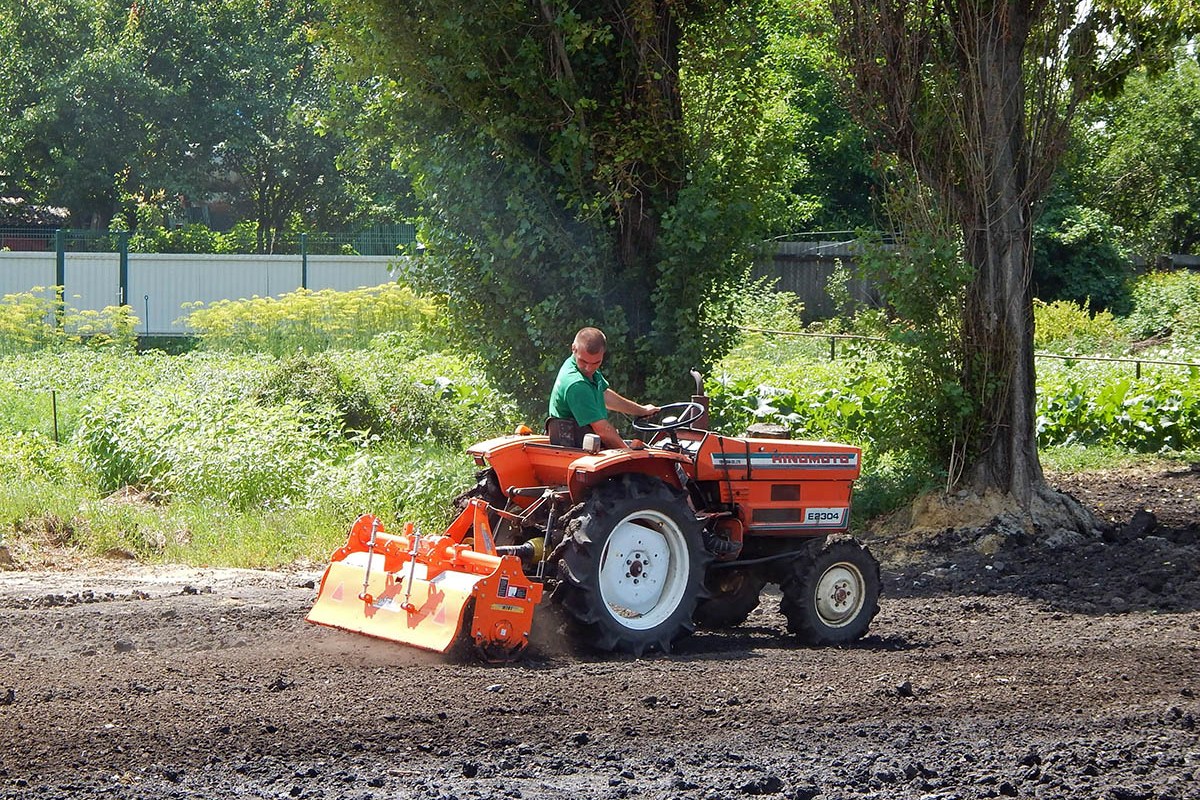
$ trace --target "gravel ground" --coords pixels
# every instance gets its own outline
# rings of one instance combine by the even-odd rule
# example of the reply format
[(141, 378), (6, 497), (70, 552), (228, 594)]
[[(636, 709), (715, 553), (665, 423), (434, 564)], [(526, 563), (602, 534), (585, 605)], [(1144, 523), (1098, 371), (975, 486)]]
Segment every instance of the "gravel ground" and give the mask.
[(730, 632), (697, 634), (667, 656), (605, 658), (563, 650), (551, 639), (513, 665), (453, 664), (420, 652), (305, 624), (320, 573), (208, 570), (109, 562), (49, 572), (9, 569), (0, 581), (0, 798), (563, 798), (955, 798), (1024, 797), (1200, 800), (1200, 472), (1156, 469), (1050, 478), (1113, 524), (1097, 537), (1032, 535), (997, 528), (932, 530), (917, 543), (873, 542), (884, 559), (884, 598), (868, 638), (851, 648), (799, 649), (788, 640), (772, 586), (747, 624)]

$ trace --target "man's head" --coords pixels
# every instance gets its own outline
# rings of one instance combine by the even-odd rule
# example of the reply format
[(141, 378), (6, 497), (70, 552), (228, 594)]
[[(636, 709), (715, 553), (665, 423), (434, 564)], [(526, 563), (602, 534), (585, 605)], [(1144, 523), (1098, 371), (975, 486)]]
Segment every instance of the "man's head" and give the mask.
[(602, 364), (606, 349), (606, 338), (603, 332), (593, 327), (585, 327), (577, 333), (572, 345), (572, 352), (577, 367), (581, 374), (590, 379)]

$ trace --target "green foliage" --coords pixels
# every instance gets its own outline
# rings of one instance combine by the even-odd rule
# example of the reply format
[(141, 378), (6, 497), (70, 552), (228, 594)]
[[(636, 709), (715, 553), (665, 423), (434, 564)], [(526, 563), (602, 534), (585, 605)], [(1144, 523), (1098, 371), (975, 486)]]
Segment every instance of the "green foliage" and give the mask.
[(874, 197), (879, 181), (866, 131), (852, 119), (838, 76), (844, 73), (832, 60), (831, 35), (834, 30), (827, 3), (796, 3), (789, 0), (769, 0), (760, 4), (760, 22), (768, 36), (766, 68), (777, 72), (775, 93), (781, 103), (786, 126), (791, 132), (794, 163), (787, 177), (791, 185), (774, 187), (773, 191), (788, 191), (780, 204), (781, 211), (771, 222), (771, 235), (782, 235), (805, 231), (841, 231), (873, 227), (876, 223)]
[[(278, 359), (269, 356), (198, 352), (180, 356), (84, 350), (0, 357), (0, 468), (8, 479), (0, 484), (0, 516), (15, 521), (18, 548), (67, 545), (98, 552), (118, 546), (152, 558), (249, 566), (285, 564), (299, 558), (324, 559), (359, 513), (370, 511), (394, 522), (413, 520), (430, 532), (447, 523), (451, 497), (469, 484), (474, 464), (462, 454), (462, 444), (513, 429), (516, 404), (489, 384), (477, 361), (422, 349), (424, 341), (410, 331), (379, 335), (369, 348)], [(50, 391), (57, 391), (63, 444), (51, 441)], [(372, 430), (353, 430), (369, 414)]]
[(130, 238), (129, 246), (132, 251), (146, 253), (186, 253), (209, 254), (234, 252), (225, 242), (226, 236), (201, 224), (191, 224), (168, 230), (161, 226), (143, 225), (138, 226), (137, 230)]
[(1104, 212), (1072, 205), (1056, 204), (1042, 215), (1033, 231), (1034, 256), (1033, 283), (1035, 295), (1045, 301), (1065, 300), (1118, 314), (1128, 312), (1127, 281), (1130, 275), (1129, 260), (1118, 244), (1119, 233)]
[[(327, 229), (351, 220), (395, 219), (408, 179), (393, 168), (391, 151), (350, 142), (349, 131), (361, 113), (353, 88), (335, 77), (339, 57), (318, 33), (330, 22), (325, 4), (312, 0), (130, 3), (123, 0), (32, 0), (4, 7), (0, 29), (0, 191), (38, 203), (68, 207), (75, 227), (103, 226), (116, 213), (146, 206), (179, 212), (179, 197), (198, 198), (219, 194), (231, 200), (236, 214), (251, 216), (257, 227), (251, 252), (267, 252), (299, 215), (312, 228)], [(159, 252), (218, 252), (213, 234), (188, 225), (181, 230), (147, 232)]]
[(47, 435), (34, 431), (18, 431), (14, 433), (0, 433), (0, 472), (9, 480), (63, 481), (76, 478), (74, 466), (66, 453)]
[(185, 322), (194, 329), (204, 349), (238, 352), (261, 352), (284, 356), (297, 352), (315, 352), (333, 348), (366, 347), (377, 334), (398, 331), (410, 332), (434, 347), (442, 338), (442, 323), (438, 304), (397, 283), (384, 285), (347, 291), (323, 290), (319, 291), (299, 290), (278, 297), (257, 297), (247, 300), (223, 300), (206, 307), (199, 303), (187, 305)]
[(333, 418), (340, 432), (346, 436), (362, 436), (381, 429), (382, 415), (357, 379), (337, 367), (326, 354), (292, 356), (282, 361), (268, 373), (265, 383), (253, 394), (254, 399), (266, 406), (294, 403), (306, 412), (321, 418)]
[(553, 8), (513, 1), (471, 6), (443, 0), (398, 5), (374, 0), (340, 0), (339, 8), (359, 21), (342, 32), (360, 35), (348, 45), (361, 72), (374, 76), (379, 90), (368, 112), (400, 147), (422, 209), (421, 230), (428, 249), (409, 277), (420, 290), (446, 293), (464, 344), (478, 348), (493, 376), (525, 394), (544, 394), (576, 330), (587, 323), (603, 327), (610, 339), (609, 379), (625, 393), (637, 396), (647, 380), (657, 392), (684, 386), (687, 367), (707, 365), (724, 346), (724, 329), (708, 336), (699, 326), (701, 304), (742, 277), (751, 245), (771, 218), (798, 163), (791, 153), (786, 108), (777, 91), (784, 73), (767, 56), (771, 39), (754, 3), (735, 3), (718, 11), (704, 3), (689, 2), (646, 8), (633, 3), (598, 4), (573, 2)]
[(909, 221), (905, 234), (888, 247), (880, 240), (866, 246), (859, 268), (877, 288), (885, 304), (885, 311), (861, 310), (855, 327), (873, 332), (887, 341), (887, 358), (896, 365), (881, 411), (883, 425), (877, 433), (881, 452), (899, 452), (927, 465), (927, 473), (943, 469), (968, 448), (979, 411), (979, 399), (967, 395), (962, 378), (966, 362), (960, 330), (966, 286), (973, 278), (973, 270), (965, 263), (958, 238), (942, 227), (936, 216), (927, 211), (934, 203), (919, 190), (893, 185), (888, 206), (894, 219)]
[(714, 427), (731, 432), (742, 432), (753, 423), (771, 423), (785, 426), (794, 438), (844, 440), (866, 444), (875, 442), (875, 435), (884, 427), (882, 415), (891, 385), (886, 374), (876, 367), (865, 369), (845, 363), (810, 370), (812, 376), (804, 383), (781, 381), (786, 387), (759, 382), (759, 376), (726, 376), (710, 381), (711, 411)]
[(162, 387), (152, 395), (135, 389), (114, 389), (98, 394), (84, 410), (74, 440), (84, 464), (95, 477), (99, 491), (108, 493), (129, 485), (164, 497), (181, 496), (191, 499), (209, 497), (243, 510), (301, 498), (312, 463), (334, 456), (342, 433), (326, 415), (306, 411), (294, 402), (268, 408), (242, 397), (219, 383), (187, 391), (184, 387)]
[(1100, 353), (1123, 349), (1125, 335), (1110, 311), (1092, 312), (1086, 304), (1082, 306), (1068, 300), (1057, 300), (1049, 303), (1035, 299), (1033, 304), (1034, 322), (1034, 347), (1058, 353)]
[(450, 449), (435, 443), (412, 444), (391, 444), (362, 451), (350, 460), (324, 466), (314, 475), (313, 485), (321, 490), (313, 494), (320, 506), (344, 514), (350, 509), (369, 510), (384, 520), (415, 521), (423, 534), (441, 531), (453, 519), (453, 498), (472, 483), (475, 466), (458, 448)]
[(1132, 337), (1140, 339), (1158, 338), (1171, 336), (1181, 343), (1200, 343), (1200, 275), (1185, 271), (1171, 272), (1152, 272), (1138, 278), (1132, 287), (1133, 311), (1120, 321)]
[(517, 424), (516, 405), (512, 397), (496, 390), (482, 365), (475, 358), (440, 352), (427, 352), (415, 349), (410, 341), (389, 335), (376, 338), (369, 353), (343, 353), (341, 362), (364, 378), (372, 396), (377, 397), (384, 406), (385, 435), (417, 445), (431, 441), (452, 448), (461, 448), (479, 439), (510, 432)]
[(1055, 374), (1044, 376), (1038, 404), (1037, 429), (1041, 446), (1070, 445), (1101, 445), (1148, 453), (1194, 449), (1200, 446), (1200, 370), (1145, 373), (1140, 380), (1135, 378), (1127, 364), (1122, 371), (1065, 368)]
[(1127, 247), (1148, 260), (1161, 253), (1192, 253), (1200, 242), (1200, 212), (1194, 199), (1200, 195), (1200, 83), (1200, 70), (1192, 45), (1176, 49), (1167, 68), (1153, 73), (1141, 69), (1131, 76), (1124, 91), (1112, 97), (1101, 98), (1086, 106), (1077, 135), (1076, 150), (1070, 176), (1086, 204), (1106, 212), (1124, 233)]

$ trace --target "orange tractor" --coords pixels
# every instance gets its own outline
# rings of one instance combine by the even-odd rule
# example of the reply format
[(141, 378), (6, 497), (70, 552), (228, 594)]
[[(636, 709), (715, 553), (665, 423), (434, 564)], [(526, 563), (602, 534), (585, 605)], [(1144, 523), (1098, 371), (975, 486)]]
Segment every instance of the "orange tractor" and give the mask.
[(528, 645), (536, 609), (545, 599), (592, 648), (637, 654), (650, 650), (667, 651), (696, 627), (723, 628), (741, 624), (755, 608), (766, 583), (778, 584), (789, 631), (809, 645), (847, 644), (863, 636), (878, 610), (879, 564), (862, 544), (847, 536), (852, 485), (861, 471), (861, 449), (850, 445), (771, 438), (725, 436), (707, 430), (708, 408), (696, 373), (697, 394), (688, 402), (665, 406), (658, 414), (632, 423), (647, 441), (633, 441), (629, 450), (601, 449), (594, 434), (564, 445), (527, 430), (478, 443), (468, 450), (482, 470), (476, 485), (456, 499), (459, 516), (442, 535), (420, 536), (409, 525), (401, 535), (388, 533), (374, 516), (360, 517), (324, 575), (309, 621), (442, 652), (458, 647), (473, 648), (489, 660), (513, 659)]

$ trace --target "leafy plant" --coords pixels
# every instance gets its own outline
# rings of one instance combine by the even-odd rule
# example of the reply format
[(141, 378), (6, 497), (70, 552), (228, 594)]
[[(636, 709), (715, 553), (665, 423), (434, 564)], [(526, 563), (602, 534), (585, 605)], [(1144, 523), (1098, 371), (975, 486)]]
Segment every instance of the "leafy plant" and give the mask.
[(86, 344), (92, 348), (111, 347), (132, 349), (136, 342), (137, 318), (129, 306), (108, 306), (100, 311), (76, 309), (57, 294), (53, 288), (33, 287), (30, 291), (5, 295), (0, 303), (0, 353), (24, 353), (47, 348), (58, 349)]
[(372, 431), (379, 432), (382, 426), (382, 414), (356, 378), (342, 371), (324, 354), (293, 356), (282, 361), (270, 371), (265, 382), (252, 396), (262, 405), (271, 406), (292, 402), (308, 413), (320, 416), (333, 416), (344, 435), (357, 435)]
[(1037, 427), (1040, 446), (1073, 445), (1100, 445), (1147, 453), (1190, 450), (1200, 446), (1200, 368), (1191, 368), (1188, 372), (1159, 370), (1136, 379), (1127, 365), (1122, 371), (1067, 365), (1043, 379), (1043, 390), (1039, 393)]
[(1200, 275), (1185, 271), (1151, 272), (1137, 279), (1132, 288), (1133, 310), (1120, 321), (1133, 337), (1143, 339), (1178, 335), (1181, 341), (1200, 342)]

